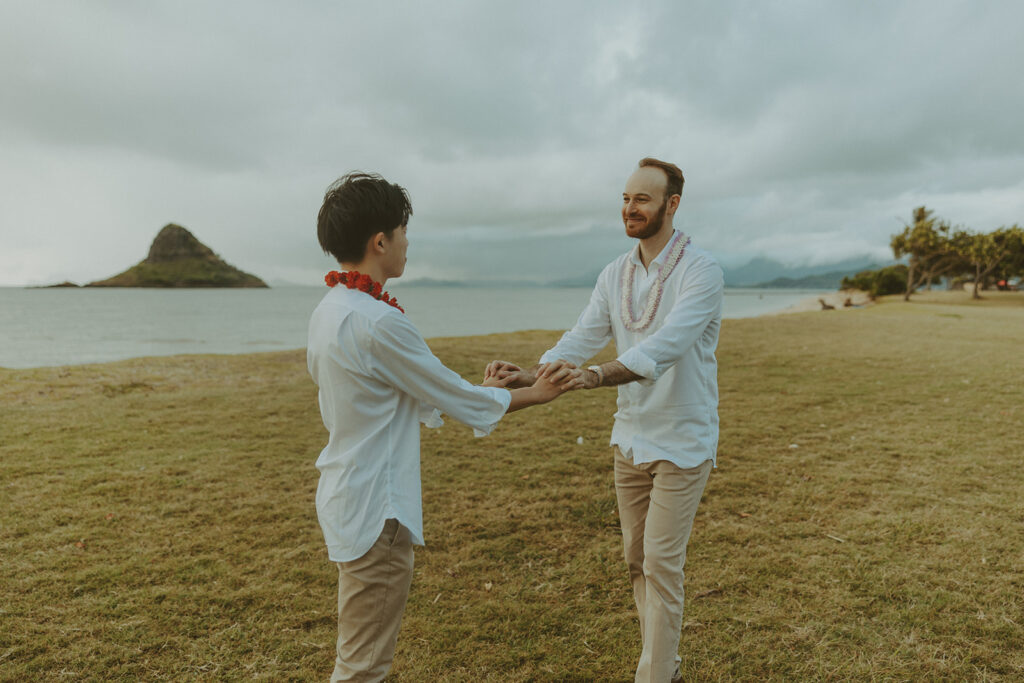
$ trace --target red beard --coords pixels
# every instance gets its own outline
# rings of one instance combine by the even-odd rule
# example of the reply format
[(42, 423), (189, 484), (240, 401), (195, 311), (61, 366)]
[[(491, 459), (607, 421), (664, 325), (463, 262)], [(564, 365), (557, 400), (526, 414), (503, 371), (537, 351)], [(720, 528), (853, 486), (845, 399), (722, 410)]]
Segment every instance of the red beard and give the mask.
[[(629, 237), (637, 239), (646, 239), (651, 237), (658, 233), (663, 225), (667, 207), (667, 202), (663, 200), (662, 204), (651, 220), (635, 228), (631, 228), (626, 220), (631, 216), (624, 216), (624, 223), (626, 227), (626, 233)], [(641, 216), (632, 216), (634, 217), (643, 217)]]

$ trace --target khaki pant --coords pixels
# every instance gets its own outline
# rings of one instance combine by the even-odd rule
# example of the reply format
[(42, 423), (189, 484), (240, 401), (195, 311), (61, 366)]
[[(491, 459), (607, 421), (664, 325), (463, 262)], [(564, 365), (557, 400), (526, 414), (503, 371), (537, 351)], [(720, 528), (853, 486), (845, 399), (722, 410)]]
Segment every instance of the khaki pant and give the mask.
[(377, 541), (365, 555), (353, 561), (339, 563), (338, 626), (339, 633), (336, 646), (336, 663), (330, 682), (345, 681), (374, 682), (383, 680), (392, 663), (399, 629), (413, 574), (413, 550), (410, 532), (395, 519), (388, 519)]
[(635, 677), (636, 683), (669, 683), (680, 661), (678, 654), (684, 603), (684, 569), (686, 549), (696, 511), (712, 467), (710, 459), (692, 469), (682, 469), (671, 463), (659, 460), (636, 466), (615, 447), (614, 452), (615, 483), (624, 545), (624, 551), (639, 615), (642, 643), (642, 651)]

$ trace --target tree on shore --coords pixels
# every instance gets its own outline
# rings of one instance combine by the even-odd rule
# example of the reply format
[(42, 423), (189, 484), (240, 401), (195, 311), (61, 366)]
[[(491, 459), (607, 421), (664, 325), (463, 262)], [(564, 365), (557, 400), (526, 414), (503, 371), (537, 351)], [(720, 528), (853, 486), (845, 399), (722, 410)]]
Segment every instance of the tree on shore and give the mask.
[[(903, 231), (892, 238), (891, 245), (895, 258), (900, 259), (909, 256), (904, 300), (909, 301), (910, 297), (920, 286), (933, 281), (952, 271), (964, 266), (963, 250), (955, 248), (954, 239), (950, 234), (950, 226), (934, 217), (933, 212), (922, 206), (913, 210), (913, 223), (905, 225)], [(958, 239), (962, 239), (963, 233), (959, 232), (954, 236)]]
[(1024, 228), (1014, 224), (1010, 230), (1015, 232), (1011, 239), (1011, 250), (989, 277), (997, 283), (1000, 281), (1007, 282), (1015, 277), (1024, 279)]
[(907, 266), (900, 263), (877, 270), (868, 270), (859, 272), (853, 276), (843, 277), (840, 287), (841, 291), (855, 289), (867, 292), (872, 300), (880, 296), (898, 294), (903, 293), (907, 278)]
[(1009, 228), (1002, 227), (990, 233), (962, 233), (956, 244), (956, 249), (973, 271), (974, 280), (972, 298), (980, 300), (979, 289), (986, 278), (1001, 267), (1012, 272), (1019, 272), (1024, 265), (1024, 229), (1014, 225)]

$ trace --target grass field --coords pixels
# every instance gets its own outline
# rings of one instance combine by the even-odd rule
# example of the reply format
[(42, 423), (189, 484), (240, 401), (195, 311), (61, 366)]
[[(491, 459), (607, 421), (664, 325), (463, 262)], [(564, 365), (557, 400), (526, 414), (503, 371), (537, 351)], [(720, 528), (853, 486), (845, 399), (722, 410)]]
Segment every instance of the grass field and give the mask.
[[(1019, 680), (1024, 678), (1024, 294), (990, 296), (980, 303), (958, 294), (936, 293), (861, 309), (725, 321), (720, 348), (721, 438), (719, 457), (697, 516), (687, 562), (687, 605), (681, 650), (686, 680)], [(328, 562), (315, 516), (316, 456), (325, 440), (302, 351), (254, 355), (153, 358), (98, 365), (0, 372), (0, 680), (326, 680), (334, 664), (336, 569)], [(415, 577), (391, 678), (396, 681), (628, 681), (639, 652), (639, 634), (620, 546), (609, 447), (614, 390), (572, 393), (551, 404), (511, 415), (485, 440), (450, 419), (440, 430), (424, 430), (423, 469), (427, 547), (417, 550)], [(532, 361), (558, 337), (555, 331), (431, 341), (440, 358), (474, 382), (493, 357)]]

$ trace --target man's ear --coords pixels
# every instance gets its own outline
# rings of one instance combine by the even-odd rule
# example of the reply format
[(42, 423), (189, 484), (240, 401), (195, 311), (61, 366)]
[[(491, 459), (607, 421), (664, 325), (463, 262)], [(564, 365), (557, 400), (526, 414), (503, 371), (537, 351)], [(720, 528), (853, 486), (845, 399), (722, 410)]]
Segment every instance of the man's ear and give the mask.
[(370, 239), (368, 244), (368, 248), (373, 250), (378, 253), (383, 253), (386, 241), (386, 236), (384, 232), (380, 232), (373, 235)]
[(668, 204), (667, 208), (669, 215), (674, 214), (680, 203), (682, 197), (678, 194), (673, 194), (668, 200)]

